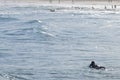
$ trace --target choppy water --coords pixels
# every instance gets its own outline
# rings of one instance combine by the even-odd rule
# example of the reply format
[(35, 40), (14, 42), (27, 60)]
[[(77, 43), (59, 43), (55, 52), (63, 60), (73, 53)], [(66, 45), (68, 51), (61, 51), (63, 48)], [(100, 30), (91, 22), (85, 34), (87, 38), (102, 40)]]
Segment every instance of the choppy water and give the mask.
[[(49, 12), (53, 7), (48, 7), (38, 6), (40, 7), (26, 6), (22, 7), (18, 6), (8, 6), (6, 7), (1, 7), (0, 10), (0, 76), (1, 80), (108, 80), (120, 80), (120, 43), (120, 15), (118, 11), (98, 11), (88, 10), (90, 11), (85, 10), (79, 11), (81, 10), (73, 10), (60, 8), (56, 8), (56, 12)], [(107, 70), (92, 70), (87, 67), (93, 59), (100, 65), (106, 66)]]

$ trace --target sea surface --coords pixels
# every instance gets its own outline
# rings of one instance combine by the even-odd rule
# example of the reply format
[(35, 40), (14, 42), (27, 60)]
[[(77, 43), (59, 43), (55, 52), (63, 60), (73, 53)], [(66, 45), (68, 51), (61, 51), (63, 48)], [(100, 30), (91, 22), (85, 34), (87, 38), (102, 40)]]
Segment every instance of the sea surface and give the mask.
[[(86, 8), (71, 7), (45, 6), (29, 6), (31, 5), (23, 6), (11, 6), (5, 5), (0, 7), (0, 80), (120, 80), (120, 10), (105, 10), (97, 9), (93, 10)], [(89, 69), (89, 65), (91, 61), (95, 61), (99, 65), (107, 67), (105, 70), (99, 70)]]

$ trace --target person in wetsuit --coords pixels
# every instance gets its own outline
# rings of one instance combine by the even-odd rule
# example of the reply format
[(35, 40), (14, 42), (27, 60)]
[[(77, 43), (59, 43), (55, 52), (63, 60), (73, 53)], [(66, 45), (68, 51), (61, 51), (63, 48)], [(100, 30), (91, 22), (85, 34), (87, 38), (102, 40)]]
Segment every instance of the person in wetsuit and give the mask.
[(93, 60), (89, 66), (89, 68), (98, 69), (105, 69), (105, 67), (96, 65), (94, 61)]

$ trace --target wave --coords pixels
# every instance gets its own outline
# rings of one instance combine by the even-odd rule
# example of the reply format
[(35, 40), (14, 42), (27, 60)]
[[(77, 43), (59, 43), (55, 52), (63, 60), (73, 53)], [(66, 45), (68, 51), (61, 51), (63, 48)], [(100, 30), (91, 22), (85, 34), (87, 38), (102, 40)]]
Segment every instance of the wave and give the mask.
[(0, 17), (0, 22), (7, 22), (19, 20), (20, 19), (9, 17)]
[(16, 80), (14, 79), (23, 80), (30, 80), (24, 77), (16, 75), (18, 76), (14, 75), (13, 75), (5, 73), (4, 74), (0, 74), (0, 80)]
[(54, 37), (56, 36), (52, 34), (47, 32), (40, 32), (43, 34), (49, 36)]
[(35, 24), (33, 23), (37, 24), (41, 24), (43, 22), (39, 20), (31, 20), (23, 23), (26, 24)]
[(17, 27), (12, 28), (8, 28), (3, 30), (2, 32), (1, 30), (1, 33), (4, 38), (7, 38), (7, 41), (9, 39), (10, 41), (10, 39), (19, 41), (23, 40), (21, 41), (33, 41), (40, 40), (38, 41), (44, 40), (48, 40), (55, 37), (55, 36), (48, 31), (46, 27), (49, 27), (41, 21), (39, 20), (30, 20), (28, 21), (23, 21), (22, 23), (22, 21), (18, 23), (16, 24), (18, 25), (14, 25)]
[(20, 27), (21, 26), (23, 26), (25, 29), (22, 30), (28, 30), (29, 27), (29, 30), (32, 30), (37, 33), (43, 31), (45, 31), (47, 28), (46, 29), (47, 25), (40, 20), (32, 20), (25, 22), (21, 23)]

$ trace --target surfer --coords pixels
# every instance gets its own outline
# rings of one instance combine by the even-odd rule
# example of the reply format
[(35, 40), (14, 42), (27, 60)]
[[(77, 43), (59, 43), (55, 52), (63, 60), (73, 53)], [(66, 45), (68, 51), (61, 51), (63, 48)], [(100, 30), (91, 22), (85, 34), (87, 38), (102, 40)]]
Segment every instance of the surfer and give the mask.
[(55, 9), (50, 9), (50, 12), (55, 12)]
[(105, 67), (96, 65), (94, 61), (93, 60), (89, 66), (89, 68), (98, 69), (105, 69)]

